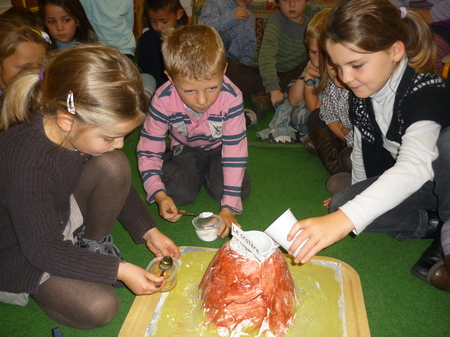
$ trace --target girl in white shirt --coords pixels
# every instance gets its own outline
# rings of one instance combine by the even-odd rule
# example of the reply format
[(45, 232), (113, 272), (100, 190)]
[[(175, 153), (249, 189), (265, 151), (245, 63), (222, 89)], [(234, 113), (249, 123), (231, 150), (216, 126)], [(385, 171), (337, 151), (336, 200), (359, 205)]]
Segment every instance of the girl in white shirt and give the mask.
[[(329, 18), (323, 39), (327, 53), (338, 71), (340, 79), (352, 90), (350, 97), (350, 114), (354, 121), (354, 144), (352, 156), (352, 185), (337, 194), (324, 205), (329, 206), (330, 215), (298, 221), (291, 230), (287, 240), (291, 240), (299, 230), (304, 230), (295, 240), (288, 252), (293, 253), (305, 239), (309, 239), (297, 255), (294, 261), (304, 263), (322, 249), (343, 238), (352, 231), (356, 234), (366, 231), (387, 233), (399, 240), (435, 237), (436, 225), (430, 226), (427, 210), (437, 209), (440, 220), (444, 221), (450, 218), (450, 178), (447, 172), (450, 161), (450, 134), (448, 110), (450, 103), (450, 90), (445, 81), (434, 73), (435, 46), (430, 28), (420, 15), (404, 8), (398, 9), (387, 0), (344, 0), (337, 5)], [(437, 239), (411, 270), (414, 275), (425, 280), (429, 268), (443, 256), (440, 244)]]

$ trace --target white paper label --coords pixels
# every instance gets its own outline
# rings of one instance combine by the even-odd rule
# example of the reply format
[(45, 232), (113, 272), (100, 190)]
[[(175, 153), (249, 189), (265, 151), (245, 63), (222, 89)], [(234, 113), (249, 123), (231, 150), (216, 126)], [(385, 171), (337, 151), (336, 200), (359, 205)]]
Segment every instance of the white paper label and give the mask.
[(232, 226), (232, 236), (234, 237), (251, 252), (255, 255), (255, 256), (260, 262), (264, 262), (265, 259), (260, 250), (250, 238), (248, 238), (243, 230), (233, 223)]

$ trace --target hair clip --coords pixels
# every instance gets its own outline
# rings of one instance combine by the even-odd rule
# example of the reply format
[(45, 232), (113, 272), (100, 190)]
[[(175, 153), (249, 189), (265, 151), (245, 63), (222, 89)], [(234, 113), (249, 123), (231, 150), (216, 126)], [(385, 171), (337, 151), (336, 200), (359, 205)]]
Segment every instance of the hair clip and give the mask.
[(400, 7), (399, 10), (400, 8), (401, 15), (401, 19), (402, 19), (406, 18), (407, 12), (407, 8), (405, 7)]
[(73, 92), (71, 91), (69, 91), (67, 98), (67, 109), (69, 113), (74, 115), (76, 112), (75, 106), (74, 105)]
[(39, 77), (40, 81), (43, 81), (44, 79), (44, 73), (45, 69), (44, 68), (40, 68), (39, 73)]

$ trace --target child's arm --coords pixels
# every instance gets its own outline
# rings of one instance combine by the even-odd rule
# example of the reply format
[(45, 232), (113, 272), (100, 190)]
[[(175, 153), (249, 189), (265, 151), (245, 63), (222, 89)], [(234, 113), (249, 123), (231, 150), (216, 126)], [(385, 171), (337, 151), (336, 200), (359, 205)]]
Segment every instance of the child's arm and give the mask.
[(205, 24), (214, 28), (218, 31), (229, 31), (233, 27), (239, 24), (239, 22), (236, 16), (236, 12), (228, 9), (228, 5), (221, 0), (216, 1), (214, 0), (208, 0), (203, 7), (198, 23)]
[(264, 87), (266, 88), (266, 92), (270, 93), (272, 104), (279, 100), (283, 100), (283, 94), (279, 82), (276, 65), (276, 57), (279, 47), (279, 41), (281, 34), (280, 28), (276, 25), (268, 22), (265, 27), (264, 33), (258, 58), (258, 64)]
[(334, 121), (336, 122), (329, 123), (328, 126), (333, 133), (340, 139), (343, 141), (345, 141), (345, 137), (347, 133), (351, 131), (350, 129), (343, 128), (342, 123), (339, 121)]
[(242, 210), (241, 189), (248, 157), (248, 153), (246, 131), (242, 97), (240, 90), (232, 86), (232, 88), (236, 91), (237, 95), (232, 95), (225, 93), (227, 99), (224, 99), (225, 105), (221, 109), (226, 110), (227, 114), (226, 119), (223, 124), (222, 149), (222, 156), (224, 184), (224, 192), (221, 207), (220, 216), (224, 216), (223, 220), (226, 227), (221, 236), (224, 237), (230, 233), (232, 221), (239, 226), (234, 214), (241, 214)]
[(294, 105), (299, 103), (304, 100), (304, 74), (303, 72), (291, 88), (289, 89), (288, 100), (291, 105)]
[(304, 94), (306, 106), (309, 111), (313, 111), (321, 106), (321, 102), (317, 95), (314, 92), (315, 88), (316, 78), (320, 77), (319, 69), (315, 68), (311, 61), (310, 61), (305, 69), (305, 73), (304, 82), (305, 82), (304, 89)]

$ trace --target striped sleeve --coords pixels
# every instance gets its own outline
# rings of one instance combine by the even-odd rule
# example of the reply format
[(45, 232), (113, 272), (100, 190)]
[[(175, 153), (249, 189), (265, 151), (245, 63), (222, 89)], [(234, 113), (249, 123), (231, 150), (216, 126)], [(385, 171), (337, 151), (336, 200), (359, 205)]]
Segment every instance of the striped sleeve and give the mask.
[(161, 191), (165, 191), (164, 183), (162, 181), (162, 169), (163, 161), (162, 156), (166, 147), (165, 139), (168, 132), (168, 123), (169, 117), (161, 111), (166, 111), (164, 107), (163, 102), (159, 96), (153, 99), (149, 109), (149, 113), (144, 123), (141, 133), (137, 148), (138, 165), (144, 188), (147, 194), (147, 200), (150, 204), (154, 202), (154, 193)]
[(242, 185), (244, 174), (248, 159), (248, 147), (246, 133), (245, 118), (242, 97), (240, 94), (227, 101), (231, 103), (228, 109), (228, 113), (223, 125), (222, 152), (222, 162), (224, 178), (224, 195), (221, 204), (221, 208), (225, 208), (237, 214), (241, 214), (243, 210), (241, 196)]

